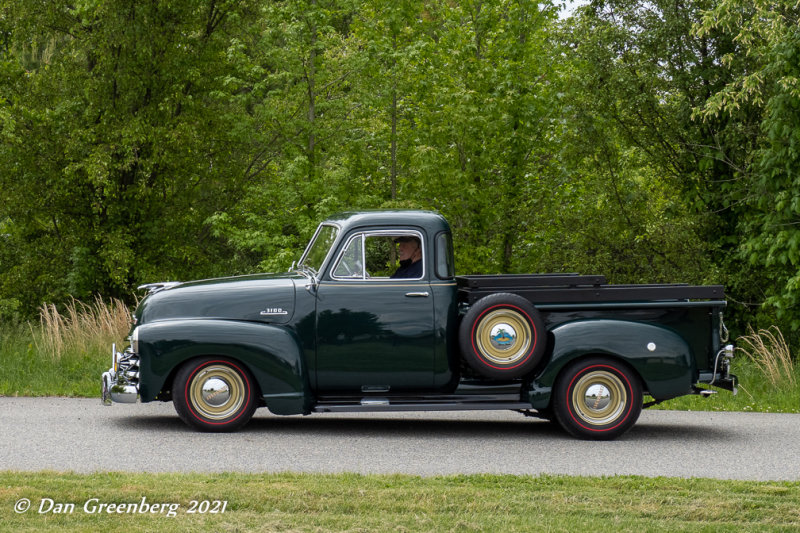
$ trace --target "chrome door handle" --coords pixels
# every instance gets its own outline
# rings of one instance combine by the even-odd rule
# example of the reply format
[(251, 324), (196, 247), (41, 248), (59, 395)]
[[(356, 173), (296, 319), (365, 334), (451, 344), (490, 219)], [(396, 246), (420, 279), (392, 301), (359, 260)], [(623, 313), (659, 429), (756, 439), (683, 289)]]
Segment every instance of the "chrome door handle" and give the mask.
[(405, 294), (406, 297), (429, 297), (429, 292), (410, 292)]

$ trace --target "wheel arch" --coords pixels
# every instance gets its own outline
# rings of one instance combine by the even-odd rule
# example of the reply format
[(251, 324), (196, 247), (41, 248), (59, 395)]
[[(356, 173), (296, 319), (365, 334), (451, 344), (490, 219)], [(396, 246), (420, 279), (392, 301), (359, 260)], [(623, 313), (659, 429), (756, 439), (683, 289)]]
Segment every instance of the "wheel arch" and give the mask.
[(160, 395), (171, 388), (179, 369), (187, 363), (202, 357), (219, 357), (238, 362), (246, 368), (253, 377), (263, 404), (276, 414), (298, 414), (308, 411), (311, 401), (308, 374), (300, 344), (293, 332), (285, 327), (245, 322), (212, 319), (204, 320), (165, 321), (140, 326), (139, 338), (140, 362), (140, 396), (143, 402), (164, 398)]
[(573, 362), (596, 357), (601, 357), (627, 366), (640, 381), (644, 391), (656, 399), (663, 400), (689, 393), (691, 389), (696, 371), (691, 350), (687, 342), (677, 333), (665, 327), (631, 321), (607, 319), (588, 319), (565, 323), (550, 330), (552, 342), (543, 371), (532, 381), (530, 388), (530, 399), (534, 408), (544, 410), (551, 406), (553, 388), (564, 371)]

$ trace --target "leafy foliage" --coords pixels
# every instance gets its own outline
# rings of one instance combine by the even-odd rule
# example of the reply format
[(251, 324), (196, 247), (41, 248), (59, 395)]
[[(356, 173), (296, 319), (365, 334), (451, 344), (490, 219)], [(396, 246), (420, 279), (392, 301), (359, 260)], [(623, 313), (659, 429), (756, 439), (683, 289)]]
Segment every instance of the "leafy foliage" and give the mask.
[[(753, 59), (751, 68), (739, 72), (727, 84), (708, 99), (702, 109), (704, 117), (731, 116), (744, 107), (756, 108), (761, 132), (750, 163), (746, 170), (747, 193), (742, 197), (747, 207), (739, 228), (745, 239), (740, 251), (754, 270), (764, 270), (772, 283), (764, 290), (766, 305), (795, 331), (800, 327), (800, 229), (798, 223), (800, 212), (800, 79), (800, 5), (786, 0), (752, 3), (735, 0), (723, 0), (705, 15), (697, 31), (702, 36), (714, 31), (726, 31), (733, 35), (740, 51)], [(722, 58), (726, 65), (734, 61), (731, 53)]]
[(241, 4), (191, 2), (139, 4), (83, 1), (70, 8), (58, 3), (13, 2), (3, 8), (9, 24), (9, 45), (3, 54), (3, 147), (0, 153), (3, 227), (7, 233), (3, 249), (12, 259), (1, 266), (3, 293), (14, 295), (28, 308), (44, 299), (63, 299), (65, 295), (85, 296), (97, 292), (110, 296), (127, 295), (131, 285), (153, 277), (197, 274), (224, 267), (224, 243), (214, 240), (203, 224), (223, 199), (241, 192), (241, 147), (246, 133), (238, 127), (238, 114), (223, 81), (231, 66), (224, 55), (229, 37), (224, 31), (246, 15)]
[(135, 285), (153, 280), (193, 278), (287, 268), (298, 255), (321, 218), (343, 209), (416, 207), (440, 210), (453, 224), (459, 273), (566, 271), (604, 274), (615, 282), (724, 282), (740, 324), (779, 321), (786, 331), (800, 329), (798, 138), (798, 7), (787, 0), (752, 3), (741, 0), (652, 1), (595, 0), (561, 20), (554, 5), (526, 0), (404, 0), (389, 3), (372, 0), (191, 0), (145, 3), (79, 0), (71, 4), (1, 0), (0, 17), (0, 318), (31, 317), (42, 303), (97, 296), (129, 298)]

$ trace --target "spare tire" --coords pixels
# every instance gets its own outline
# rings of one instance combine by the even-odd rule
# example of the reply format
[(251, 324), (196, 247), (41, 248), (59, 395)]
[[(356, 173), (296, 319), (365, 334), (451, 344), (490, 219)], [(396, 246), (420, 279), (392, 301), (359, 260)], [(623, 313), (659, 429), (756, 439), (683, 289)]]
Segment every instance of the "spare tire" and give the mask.
[(466, 363), (473, 369), (483, 376), (495, 379), (515, 379), (526, 375), (532, 371), (540, 361), (547, 345), (547, 335), (541, 315), (529, 301), (522, 297), (511, 293), (496, 293), (480, 299), (468, 310), (459, 327), (459, 342), (462, 355)]

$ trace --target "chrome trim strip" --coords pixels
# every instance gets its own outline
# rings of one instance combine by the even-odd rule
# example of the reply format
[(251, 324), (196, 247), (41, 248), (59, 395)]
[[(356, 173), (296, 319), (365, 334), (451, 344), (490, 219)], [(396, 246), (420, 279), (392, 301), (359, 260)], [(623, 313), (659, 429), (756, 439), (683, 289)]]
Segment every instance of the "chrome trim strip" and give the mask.
[(322, 285), (326, 286), (341, 287), (347, 286), (357, 288), (363, 288), (374, 287), (376, 283), (380, 283), (385, 287), (425, 287), (429, 286), (426, 282), (426, 280), (421, 280), (412, 279), (415, 283), (397, 283), (399, 278), (372, 278), (369, 280), (356, 279), (348, 283), (342, 282), (322, 282)]

